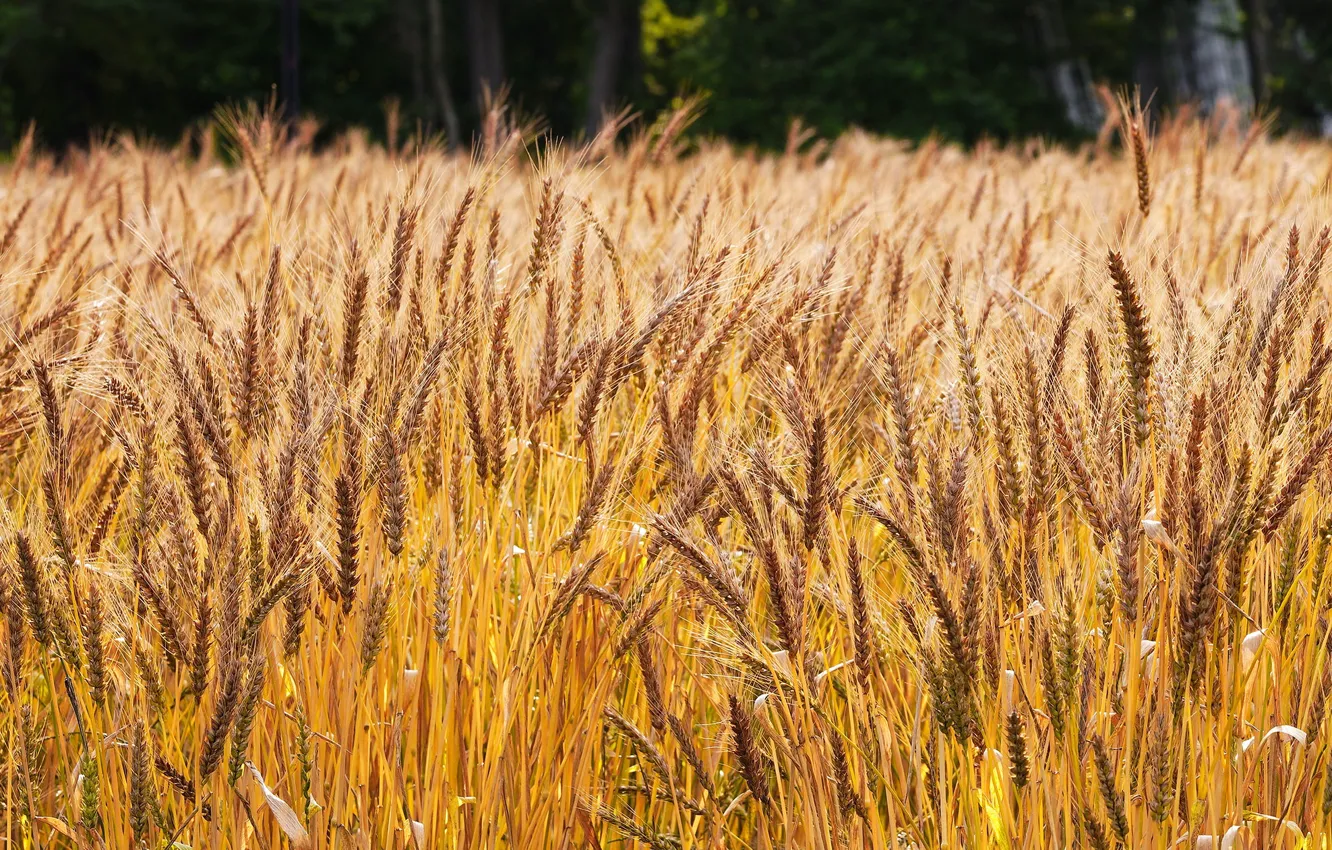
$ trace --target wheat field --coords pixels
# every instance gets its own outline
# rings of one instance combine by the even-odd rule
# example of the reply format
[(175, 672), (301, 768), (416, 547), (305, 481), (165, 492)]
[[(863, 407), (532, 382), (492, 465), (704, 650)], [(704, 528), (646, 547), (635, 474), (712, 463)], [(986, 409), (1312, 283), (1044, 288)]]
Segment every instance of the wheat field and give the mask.
[(1332, 146), (1267, 134), (1231, 112), (1147, 122), (1127, 108), (1085, 147), (907, 145), (857, 133), (772, 154), (681, 141), (687, 110), (576, 145), (542, 142), (498, 108), (470, 153), (414, 139), (383, 148), (355, 134), (314, 150), (310, 130), (239, 112), (172, 149), (114, 139), (57, 157), (26, 141), (0, 173), (0, 599), (5, 625), (0, 657), (0, 813), (8, 848), (1134, 848), (1327, 847), (1332, 806), (1328, 713), (1332, 422), (1326, 257), (1332, 213)]

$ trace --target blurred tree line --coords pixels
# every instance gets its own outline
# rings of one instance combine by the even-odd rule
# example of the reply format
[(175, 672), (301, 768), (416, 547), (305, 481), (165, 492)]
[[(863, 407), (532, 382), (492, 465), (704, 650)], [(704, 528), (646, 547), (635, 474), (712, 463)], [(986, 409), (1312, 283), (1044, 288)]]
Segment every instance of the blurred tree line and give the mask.
[(1275, 107), (1286, 125), (1320, 129), (1332, 107), (1332, 11), (1327, 0), (0, 0), (0, 148), (9, 148), (31, 120), (47, 146), (86, 142), (92, 133), (128, 131), (171, 139), (222, 103), (273, 98), (320, 119), (325, 134), (360, 124), (382, 135), (386, 103), (399, 103), (400, 125), (466, 141), (475, 131), (487, 97), (503, 89), (511, 106), (563, 136), (591, 132), (608, 112), (627, 105), (652, 115), (686, 95), (703, 95), (706, 107), (697, 128), (747, 142), (782, 145), (793, 117), (824, 135), (854, 126), (915, 139), (933, 131), (961, 141), (1034, 135), (1069, 138), (1095, 131), (1102, 111), (1094, 85), (1140, 85), (1158, 108), (1188, 101), (1210, 106), (1227, 97), (1241, 107)]

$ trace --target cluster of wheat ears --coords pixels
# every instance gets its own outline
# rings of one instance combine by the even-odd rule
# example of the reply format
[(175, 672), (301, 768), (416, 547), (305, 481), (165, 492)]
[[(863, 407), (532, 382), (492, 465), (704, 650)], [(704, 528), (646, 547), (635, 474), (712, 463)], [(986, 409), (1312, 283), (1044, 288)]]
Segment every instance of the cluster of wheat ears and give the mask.
[(1332, 830), (1328, 708), (1332, 429), (1327, 286), (1332, 146), (1270, 137), (1232, 114), (1170, 119), (1149, 131), (1134, 110), (1085, 148), (906, 146), (858, 134), (774, 156), (679, 141), (687, 112), (580, 145), (537, 144), (498, 109), (470, 155), (414, 141), (385, 149), (353, 135), (316, 152), (307, 132), (249, 114), (172, 151), (118, 140), (54, 158), (25, 143), (0, 174), (0, 485), (0, 818), (9, 847), (293, 848), (696, 847), (1325, 847)]

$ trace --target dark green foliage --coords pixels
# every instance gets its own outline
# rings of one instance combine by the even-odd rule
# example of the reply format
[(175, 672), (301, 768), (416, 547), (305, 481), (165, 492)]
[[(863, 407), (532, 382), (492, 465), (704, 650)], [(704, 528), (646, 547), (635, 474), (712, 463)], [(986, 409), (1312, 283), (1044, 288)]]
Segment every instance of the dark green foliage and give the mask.
[[(94, 130), (125, 130), (173, 139), (196, 119), (207, 117), (218, 103), (268, 99), (279, 74), (279, 3), (275, 0), (11, 0), (0, 9), (0, 141), (12, 142), (28, 119), (37, 121), (40, 140), (49, 145), (84, 142)], [(333, 126), (355, 123), (379, 123), (380, 101), (390, 92), (407, 89), (410, 82), (399, 63), (380, 60), (397, 52), (386, 0), (301, 0), (303, 107)]]
[[(773, 147), (783, 146), (793, 118), (827, 137), (854, 126), (917, 140), (932, 133), (966, 142), (1038, 135), (1069, 140), (1095, 127), (1072, 127), (1052, 84), (1055, 64), (1070, 60), (1086, 82), (1104, 82), (1113, 88), (1139, 84), (1157, 108), (1197, 97), (1195, 71), (1179, 72), (1179, 56), (1188, 55), (1197, 0), (514, 0), (483, 0), (497, 5), (510, 108), (560, 135), (576, 135), (584, 129), (602, 15), (618, 1), (628, 28), (611, 99), (653, 116), (683, 95), (701, 94), (706, 105), (695, 131)], [(10, 0), (0, 3), (0, 150), (11, 150), (31, 120), (45, 148), (87, 143), (91, 135), (128, 131), (173, 142), (221, 104), (265, 101), (275, 95), (280, 72), (280, 1), (274, 0)], [(443, 70), (465, 142), (478, 130), (480, 117), (471, 74), (465, 0), (300, 0), (300, 111), (319, 118), (325, 139), (351, 126), (363, 126), (383, 140), (386, 103), (400, 103), (399, 135), (441, 132), (445, 122), (430, 66), (430, 8), (439, 8)], [(1263, 0), (1261, 95), (1288, 126), (1313, 126), (1332, 104), (1332, 25), (1323, 0)], [(1252, 18), (1241, 13), (1227, 26), (1237, 45), (1253, 34)]]
[(1041, 56), (1024, 33), (1026, 3), (1009, 0), (960, 0), (954, 3), (925, 3), (908, 0), (728, 0), (711, 4), (697, 35), (662, 62), (673, 62), (678, 84), (692, 86), (710, 94), (703, 127), (737, 139), (781, 145), (790, 120), (798, 116), (822, 135), (832, 135), (853, 125), (915, 139), (936, 131), (948, 138), (974, 140), (981, 135), (1007, 136), (1064, 130), (1060, 106), (1038, 82)]

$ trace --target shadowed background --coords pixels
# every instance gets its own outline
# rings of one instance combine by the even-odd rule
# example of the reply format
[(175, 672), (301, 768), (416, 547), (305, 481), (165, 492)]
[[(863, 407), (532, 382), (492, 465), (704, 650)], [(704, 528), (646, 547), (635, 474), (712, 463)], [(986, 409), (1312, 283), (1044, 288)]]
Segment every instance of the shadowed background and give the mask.
[(947, 3), (904, 0), (192, 0), (12, 0), (0, 5), (0, 147), (11, 148), (31, 121), (46, 146), (86, 143), (91, 134), (128, 131), (172, 140), (224, 103), (276, 98), (293, 114), (317, 116), (324, 135), (359, 124), (384, 137), (386, 104), (397, 102), (403, 133), (420, 128), (464, 143), (475, 133), (486, 90), (506, 89), (510, 105), (563, 137), (587, 133), (611, 110), (628, 107), (653, 115), (682, 96), (701, 95), (707, 105), (695, 131), (780, 146), (794, 117), (824, 136), (853, 126), (914, 139), (933, 132), (968, 143), (984, 136), (1073, 138), (1096, 131), (1105, 108), (1096, 88), (1139, 85), (1155, 109), (1189, 101), (1210, 108), (1222, 100), (1275, 112), (1279, 126), (1322, 132), (1332, 105), (1332, 19), (1323, 0), (961, 0)]

